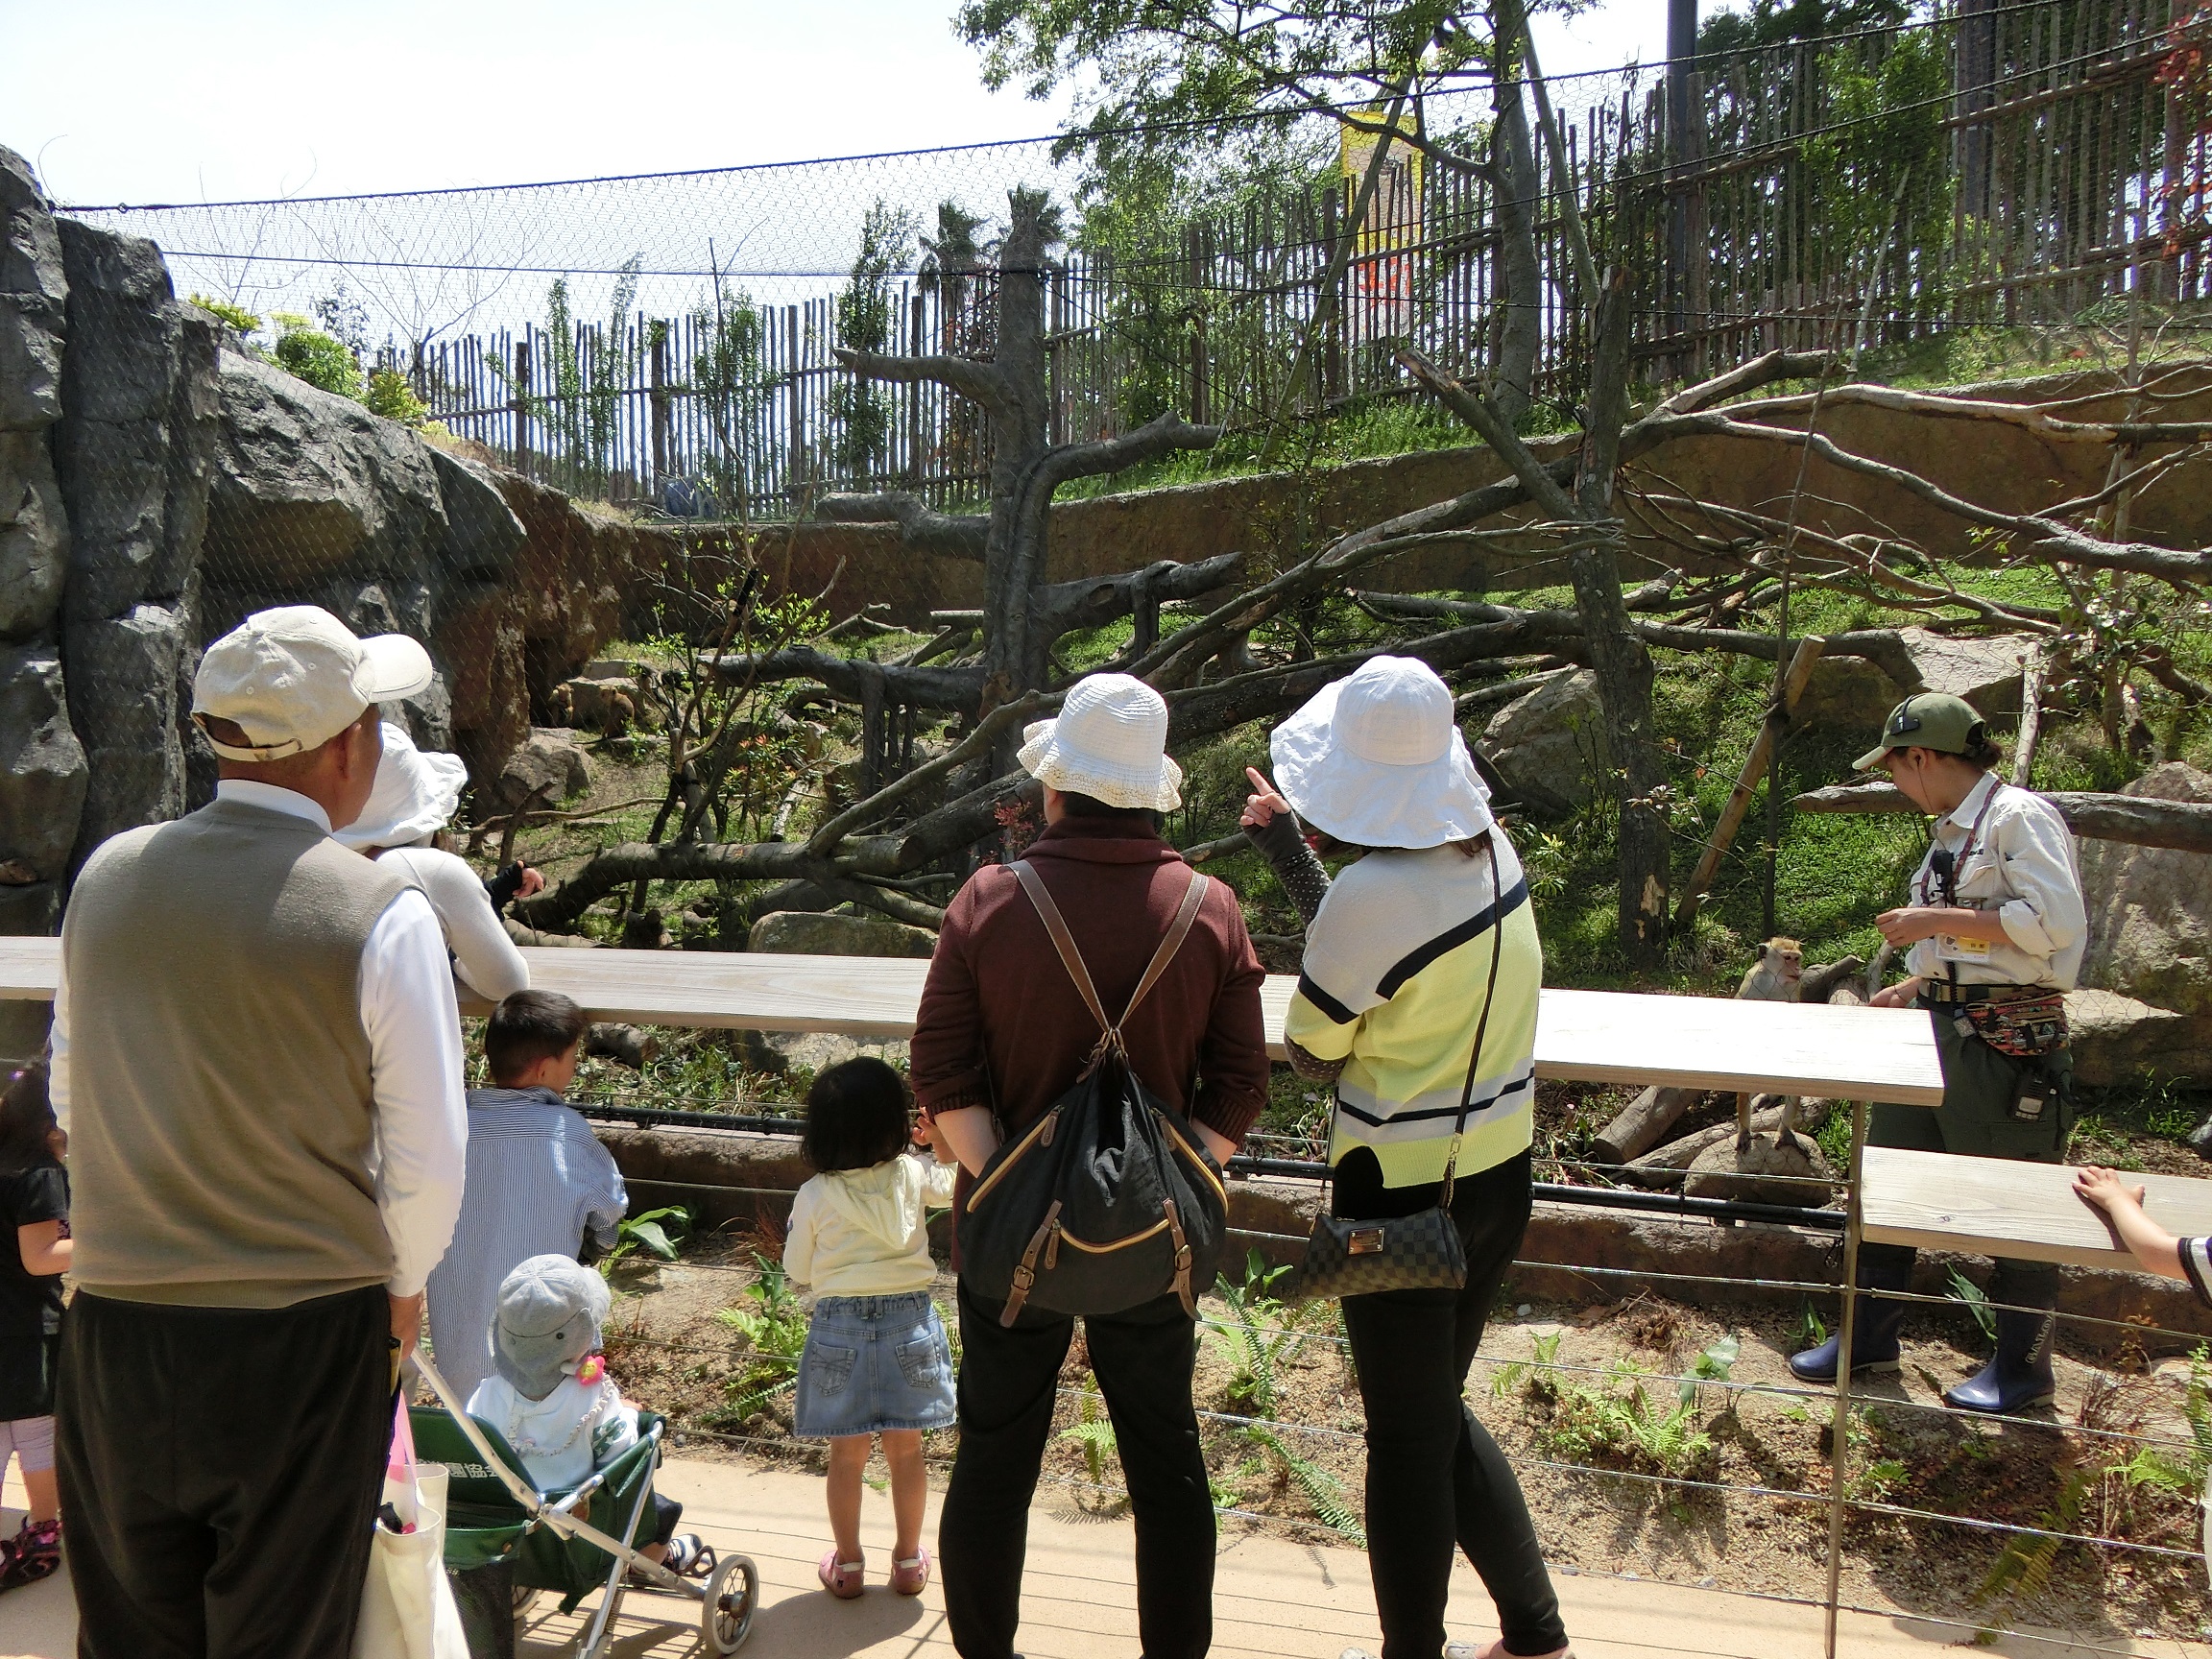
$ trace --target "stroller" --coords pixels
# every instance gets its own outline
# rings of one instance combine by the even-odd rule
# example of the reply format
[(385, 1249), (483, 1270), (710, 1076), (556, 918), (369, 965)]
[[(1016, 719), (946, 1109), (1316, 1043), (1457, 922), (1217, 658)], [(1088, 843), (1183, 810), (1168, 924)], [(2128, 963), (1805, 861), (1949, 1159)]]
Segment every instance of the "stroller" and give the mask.
[[(448, 1466), (445, 1557), (447, 1572), (461, 1572), (504, 1561), (512, 1562), (517, 1590), (549, 1590), (562, 1594), (561, 1611), (569, 1613), (597, 1586), (605, 1589), (578, 1659), (603, 1659), (625, 1590), (632, 1587), (700, 1599), (702, 1635), (711, 1652), (733, 1654), (747, 1639), (758, 1602), (758, 1575), (753, 1559), (738, 1554), (718, 1561), (703, 1584), (677, 1575), (631, 1547), (647, 1513), (665, 1424), (659, 1415), (639, 1411), (639, 1442), (569, 1492), (537, 1492), (517, 1456), (495, 1430), (469, 1417), (428, 1358), (418, 1353), (412, 1362), (444, 1406), (413, 1407), (410, 1416), (419, 1457)], [(646, 1582), (632, 1586), (633, 1573)]]

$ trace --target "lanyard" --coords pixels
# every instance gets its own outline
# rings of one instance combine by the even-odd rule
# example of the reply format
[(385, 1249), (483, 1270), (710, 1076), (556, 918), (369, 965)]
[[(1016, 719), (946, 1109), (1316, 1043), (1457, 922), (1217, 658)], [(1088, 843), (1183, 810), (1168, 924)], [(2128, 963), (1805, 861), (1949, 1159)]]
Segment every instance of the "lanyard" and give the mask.
[[(1932, 849), (1928, 862), (1939, 884), (1939, 893), (1944, 907), (1958, 907), (1957, 885), (1959, 869), (1976, 848), (1984, 822), (1997, 796), (2005, 786), (2002, 781), (1994, 781), (1970, 826), (1964, 842), (1955, 855), (1939, 845)], [(1954, 958), (1945, 961), (1947, 978), (1955, 989), (1960, 982), (1959, 966)], [(1924, 904), (1929, 897), (1924, 879), (1920, 884), (1919, 898)]]

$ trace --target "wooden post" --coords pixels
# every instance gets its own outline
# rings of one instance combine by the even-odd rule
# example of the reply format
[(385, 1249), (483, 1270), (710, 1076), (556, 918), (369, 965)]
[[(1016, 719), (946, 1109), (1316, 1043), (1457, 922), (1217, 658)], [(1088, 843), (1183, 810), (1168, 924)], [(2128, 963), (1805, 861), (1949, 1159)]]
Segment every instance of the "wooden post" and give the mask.
[(1203, 225), (1194, 222), (1186, 228), (1185, 236), (1190, 290), (1190, 342), (1189, 417), (1193, 423), (1208, 424), (1206, 295), (1206, 264), (1201, 251)]
[(514, 468), (518, 472), (528, 475), (531, 450), (529, 388), (531, 358), (529, 329), (527, 325), (524, 337), (514, 345), (513, 397), (511, 405), (514, 415)]
[(660, 497), (662, 480), (669, 472), (669, 395), (667, 388), (667, 332), (664, 324), (651, 324), (649, 401), (651, 428), (651, 453), (653, 475), (649, 485), (649, 494), (656, 499)]
[(1854, 1101), (1846, 1211), (1835, 1405), (1831, 1439), (1831, 1484), (1826, 1570), (1824, 1659), (1836, 1659), (1839, 1604), (1840, 1550), (1847, 1499), (1849, 1435), (1852, 1408), (1852, 1353), (1859, 1297), (1856, 1275), (1863, 1224), (1862, 1186), (1868, 1109), (1864, 1101)]
[(1712, 834), (1682, 893), (1675, 915), (1676, 931), (1686, 933), (1694, 922), (1703, 895), (1718, 873), (1719, 865), (1741, 827), (1758, 784), (1823, 648), (1821, 637), (1814, 636), (1800, 639), (1785, 676), (1781, 695), (1767, 714)]
[[(926, 470), (927, 455), (925, 428), (924, 393), (925, 382), (917, 379), (907, 387), (908, 411), (905, 474), (908, 488), (919, 492)], [(926, 296), (917, 290), (909, 296), (908, 353), (915, 356), (926, 355)], [(940, 277), (940, 304), (945, 291), (943, 283), (950, 279)]]
[(784, 306), (784, 334), (787, 376), (786, 404), (789, 476), (786, 489), (793, 517), (804, 516), (805, 501), (805, 445), (804, 435), (800, 313), (797, 304)]

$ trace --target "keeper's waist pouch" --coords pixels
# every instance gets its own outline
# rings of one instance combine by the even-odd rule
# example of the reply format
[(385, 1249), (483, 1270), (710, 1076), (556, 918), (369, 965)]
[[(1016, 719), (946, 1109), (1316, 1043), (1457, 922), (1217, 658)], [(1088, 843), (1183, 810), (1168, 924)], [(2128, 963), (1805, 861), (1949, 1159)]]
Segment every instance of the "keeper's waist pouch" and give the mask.
[(1955, 1017), (1965, 1021), (1982, 1040), (1997, 1051), (2017, 1058), (2033, 1058), (2066, 1046), (2069, 1033), (2062, 992), (2053, 991), (2040, 994), (1955, 1004)]

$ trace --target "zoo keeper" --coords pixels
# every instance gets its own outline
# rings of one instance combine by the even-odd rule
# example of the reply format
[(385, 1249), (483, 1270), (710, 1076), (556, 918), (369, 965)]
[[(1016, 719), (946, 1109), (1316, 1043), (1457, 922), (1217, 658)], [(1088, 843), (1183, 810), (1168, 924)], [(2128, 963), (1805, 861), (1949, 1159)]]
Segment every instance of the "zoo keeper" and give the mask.
[[(1929, 1009), (1945, 1084), (1937, 1109), (1877, 1102), (1870, 1112), (1868, 1145), (2052, 1163), (2062, 1161), (2072, 1119), (2064, 993), (2077, 983), (2087, 920), (2073, 836), (2050, 801), (1997, 777), (2001, 754), (1980, 713), (1960, 697), (1925, 692), (1908, 698), (1887, 716), (1880, 744), (1855, 762), (1857, 771), (1886, 770), (1902, 793), (1937, 821), (1905, 906), (1884, 912), (1876, 923), (1889, 946), (1907, 949), (1908, 978), (1874, 995), (1874, 1005)], [(2059, 1271), (2054, 1264), (2000, 1258), (1987, 1290), (1998, 1310), (1995, 1355), (1978, 1375), (1944, 1391), (1945, 1403), (1961, 1409), (2004, 1415), (2053, 1397), (2051, 1350)], [(1851, 1358), (1854, 1371), (1897, 1369), (1903, 1303), (1879, 1298), (1861, 1307)], [(1915, 1251), (1910, 1246), (1863, 1244), (1857, 1282), (1864, 1289), (1899, 1291), (1909, 1288)], [(1800, 1380), (1834, 1381), (1840, 1337), (1836, 1335), (1790, 1361)]]

